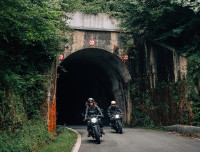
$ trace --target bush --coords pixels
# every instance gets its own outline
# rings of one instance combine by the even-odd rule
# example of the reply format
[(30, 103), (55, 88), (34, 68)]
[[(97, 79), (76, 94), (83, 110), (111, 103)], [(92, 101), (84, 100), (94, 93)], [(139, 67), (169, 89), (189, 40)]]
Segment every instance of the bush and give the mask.
[(21, 129), (16, 129), (14, 133), (13, 133), (9, 131), (1, 131), (0, 134), (0, 151), (5, 152), (20, 152), (25, 151), (27, 152), (36, 150), (41, 146), (44, 144), (48, 143), (50, 140), (50, 135), (47, 130), (46, 122), (41, 118), (38, 120), (31, 120), (26, 123)]
[(45, 146), (38, 152), (63, 152), (63, 151), (67, 152), (71, 152), (71, 150), (73, 147), (76, 141), (77, 137), (76, 133), (74, 133), (74, 132), (70, 130), (65, 127), (60, 126), (62, 127), (57, 128), (57, 133), (59, 133), (59, 134), (51, 143), (46, 146)]

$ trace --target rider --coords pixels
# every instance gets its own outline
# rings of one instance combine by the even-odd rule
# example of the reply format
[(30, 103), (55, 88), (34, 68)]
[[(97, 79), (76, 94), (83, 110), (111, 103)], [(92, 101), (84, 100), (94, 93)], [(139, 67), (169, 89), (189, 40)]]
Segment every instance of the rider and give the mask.
[[(86, 106), (85, 119), (83, 120), (86, 120), (88, 116), (91, 116), (93, 114), (99, 115), (103, 116), (103, 115), (100, 109), (96, 104), (95, 106), (95, 100), (93, 98), (89, 98), (88, 101), (87, 108)], [(102, 124), (101, 120), (99, 120), (99, 124), (101, 133), (104, 134), (105, 134), (103, 130), (103, 122)], [(89, 131), (91, 128), (91, 123), (89, 122), (87, 123), (88, 137), (90, 136)]]
[(118, 112), (121, 113), (122, 113), (122, 110), (117, 106), (116, 105), (116, 101), (111, 101), (111, 105), (108, 109), (107, 111), (108, 115), (108, 116), (110, 119), (111, 124), (114, 124), (114, 120), (112, 119), (112, 115)]

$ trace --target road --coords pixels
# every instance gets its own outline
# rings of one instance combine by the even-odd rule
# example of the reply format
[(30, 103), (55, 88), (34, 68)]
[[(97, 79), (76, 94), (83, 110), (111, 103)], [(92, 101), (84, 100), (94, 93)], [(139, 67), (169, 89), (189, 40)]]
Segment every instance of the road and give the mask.
[(173, 134), (165, 132), (148, 130), (143, 129), (125, 128), (124, 129), (124, 133), (122, 134), (118, 134), (116, 133), (108, 127), (104, 128), (106, 134), (101, 139), (101, 144), (96, 144), (94, 140), (90, 137), (87, 137), (87, 135), (86, 126), (68, 126), (78, 131), (81, 135), (82, 139), (81, 148), (80, 146), (79, 152), (200, 152), (200, 140), (198, 139), (193, 139), (186, 137), (180, 136)]

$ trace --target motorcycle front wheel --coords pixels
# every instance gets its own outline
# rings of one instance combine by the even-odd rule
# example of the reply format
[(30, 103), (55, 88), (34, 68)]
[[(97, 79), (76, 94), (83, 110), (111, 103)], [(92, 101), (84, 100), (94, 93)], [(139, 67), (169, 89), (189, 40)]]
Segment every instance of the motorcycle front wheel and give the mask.
[(95, 137), (97, 144), (100, 144), (100, 134), (98, 129), (96, 125), (94, 128)]
[(118, 129), (120, 134), (124, 133), (123, 132), (122, 128), (122, 124), (121, 121), (118, 121)]

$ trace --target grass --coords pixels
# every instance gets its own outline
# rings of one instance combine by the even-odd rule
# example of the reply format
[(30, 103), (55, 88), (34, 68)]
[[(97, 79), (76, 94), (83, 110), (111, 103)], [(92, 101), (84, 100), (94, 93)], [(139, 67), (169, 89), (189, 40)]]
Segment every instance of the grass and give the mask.
[(166, 131), (168, 130), (164, 127), (166, 126), (157, 126), (152, 124), (144, 126), (134, 126), (134, 127), (130, 125), (125, 124), (123, 125), (127, 128), (135, 128), (142, 129), (155, 130), (162, 131)]
[(5, 130), (0, 130), (0, 152), (24, 152), (35, 151), (41, 146), (48, 143), (51, 139), (50, 140), (50, 135), (47, 130), (46, 122), (44, 120), (40, 119), (38, 120), (31, 120), (27, 122), (19, 129), (15, 129), (15, 131), (13, 132), (9, 131), (9, 129)]
[(57, 128), (57, 132), (55, 136), (52, 136), (49, 132), (48, 134), (46, 122), (42, 119), (38, 119), (40, 120), (31, 120), (27, 122), (20, 128), (22, 129), (17, 129), (13, 132), (12, 132), (8, 130), (0, 130), (0, 152), (37, 152), (35, 151), (44, 152), (70, 152), (73, 146), (76, 141), (76, 133), (70, 130), (65, 127), (61, 126)]
[[(167, 131), (167, 129), (164, 126), (144, 126), (144, 127), (138, 127), (138, 128), (141, 128), (141, 129), (158, 130), (158, 131)], [(136, 128), (137, 128), (137, 127)]]
[(53, 142), (51, 142), (47, 145), (43, 147), (43, 148), (38, 151), (41, 152), (71, 152), (72, 149), (76, 141), (77, 137), (76, 133), (75, 133), (72, 131), (64, 127), (59, 127), (57, 130), (59, 134), (59, 135), (55, 137), (56, 138), (51, 141)]

